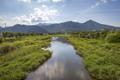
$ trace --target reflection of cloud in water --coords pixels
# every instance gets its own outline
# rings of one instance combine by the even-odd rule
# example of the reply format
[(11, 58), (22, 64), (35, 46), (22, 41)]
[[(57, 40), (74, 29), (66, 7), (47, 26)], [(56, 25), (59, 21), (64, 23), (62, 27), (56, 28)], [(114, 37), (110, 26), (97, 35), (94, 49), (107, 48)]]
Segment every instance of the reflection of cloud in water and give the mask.
[(50, 46), (49, 50), (52, 51), (52, 57), (44, 64), (40, 67), (34, 72), (29, 75), (28, 76), (26, 80), (90, 80), (90, 77), (88, 73), (85, 69), (82, 59), (82, 58), (77, 55), (76, 54), (74, 47), (72, 45), (68, 44), (58, 41), (54, 40), (56, 41), (53, 41), (51, 44), (51, 48)]
[(27, 79), (28, 80), (51, 80), (62, 77), (63, 75), (64, 77), (64, 73), (65, 69), (64, 71), (64, 65), (60, 62), (58, 61), (53, 64), (46, 64), (39, 68), (39, 69), (32, 73), (31, 74)]
[[(57, 78), (58, 77), (64, 76), (64, 72), (65, 70), (64, 70), (64, 65), (62, 63), (59, 62), (55, 62), (54, 64), (51, 65), (51, 64), (46, 65), (42, 69), (39, 70), (43, 70), (41, 71), (42, 73), (45, 74), (47, 78), (48, 77), (49, 79), (54, 79), (56, 77)], [(43, 72), (42, 71), (43, 71)]]

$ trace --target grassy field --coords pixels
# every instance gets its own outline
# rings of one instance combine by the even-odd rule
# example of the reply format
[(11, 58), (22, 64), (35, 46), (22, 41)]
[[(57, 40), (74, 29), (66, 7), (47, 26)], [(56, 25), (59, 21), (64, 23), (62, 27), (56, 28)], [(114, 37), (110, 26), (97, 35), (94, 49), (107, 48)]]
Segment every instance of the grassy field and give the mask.
[(16, 35), (14, 38), (14, 36), (10, 38), (11, 37), (6, 37), (0, 40), (0, 80), (23, 80), (30, 72), (34, 70), (46, 61), (51, 55), (52, 54), (48, 51), (45, 51), (41, 49), (44, 47), (48, 47), (51, 41), (51, 37), (55, 36), (58, 37), (68, 38), (70, 42), (74, 45), (77, 50), (79, 55), (83, 57), (85, 65), (89, 72), (92, 78), (92, 80), (120, 80), (120, 45), (119, 40), (120, 42), (120, 37), (118, 33), (117, 36), (114, 33), (109, 35), (109, 33), (107, 37), (108, 38), (103, 38), (104, 33), (103, 35), (102, 33), (102, 38), (98, 38), (100, 37), (100, 35), (96, 35), (96, 33), (92, 33), (92, 38), (86, 38), (87, 33), (86, 32), (81, 35), (83, 38), (78, 37), (78, 33), (76, 34), (66, 34), (68, 35), (62, 34), (44, 35), (37, 35), (29, 36), (31, 35), (23, 36), (18, 36), (16, 39)]
[(96, 39), (88, 39), (84, 38), (72, 37), (73, 36), (69, 37), (70, 42), (74, 45), (77, 50), (79, 55), (83, 56), (84, 61), (85, 65), (89, 72), (92, 78), (92, 80), (120, 80), (120, 43), (109, 43), (104, 40)]
[(1, 43), (0, 44), (0, 80), (20, 80), (24, 79), (27, 75), (29, 73), (35, 69), (49, 58), (51, 54), (50, 53), (49, 51), (45, 51), (40, 48), (45, 47), (47, 47), (49, 45), (51, 37), (46, 35), (47, 36), (41, 36), (37, 35), (39, 36), (29, 36), (17, 38), (4, 38), (3, 42)]

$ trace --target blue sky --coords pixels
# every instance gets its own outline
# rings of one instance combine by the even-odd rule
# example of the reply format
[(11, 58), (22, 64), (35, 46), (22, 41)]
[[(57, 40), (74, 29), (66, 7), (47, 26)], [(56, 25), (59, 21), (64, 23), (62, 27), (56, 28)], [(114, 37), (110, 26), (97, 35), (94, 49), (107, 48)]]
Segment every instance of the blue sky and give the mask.
[(90, 19), (94, 20), (101, 23), (106, 24), (118, 26), (120, 26), (120, 0), (0, 0), (0, 25), (2, 26), (6, 23), (9, 27), (9, 25), (20, 24), (36, 24), (41, 22), (42, 23), (46, 22), (47, 23), (57, 23), (67, 21), (77, 21), (82, 23)]

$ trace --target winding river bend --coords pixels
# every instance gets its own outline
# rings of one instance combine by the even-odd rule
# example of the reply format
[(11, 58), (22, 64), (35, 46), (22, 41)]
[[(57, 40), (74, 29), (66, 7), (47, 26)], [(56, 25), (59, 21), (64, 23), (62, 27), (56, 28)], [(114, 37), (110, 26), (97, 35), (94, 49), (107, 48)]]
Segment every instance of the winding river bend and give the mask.
[(76, 52), (73, 46), (65, 41), (64, 39), (60, 38), (56, 38), (54, 37), (51, 43), (50, 49), (52, 52), (52, 57), (46, 62), (35, 71), (30, 73), (27, 77), (26, 80), (91, 80), (89, 75), (84, 66), (82, 58), (76, 54)]

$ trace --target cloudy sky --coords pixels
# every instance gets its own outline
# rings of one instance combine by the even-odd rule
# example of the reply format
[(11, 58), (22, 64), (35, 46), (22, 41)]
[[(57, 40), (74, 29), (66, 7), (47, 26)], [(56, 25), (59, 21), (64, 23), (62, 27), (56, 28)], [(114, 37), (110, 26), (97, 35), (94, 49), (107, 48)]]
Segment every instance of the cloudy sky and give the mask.
[(81, 23), (86, 21), (90, 19), (91, 19), (104, 24), (108, 24), (118, 26), (120, 26), (120, 0), (0, 0), (0, 26), (6, 25), (4, 24), (6, 23), (9, 27), (9, 25), (20, 24), (36, 24), (41, 22), (42, 23), (57, 23), (67, 21), (76, 21), (81, 22)]

